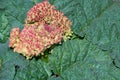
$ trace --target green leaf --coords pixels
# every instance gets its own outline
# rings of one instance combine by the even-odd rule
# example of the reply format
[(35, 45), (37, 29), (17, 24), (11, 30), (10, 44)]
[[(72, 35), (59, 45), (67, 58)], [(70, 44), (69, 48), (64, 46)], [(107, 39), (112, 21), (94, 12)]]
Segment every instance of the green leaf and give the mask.
[(112, 41), (112, 42), (105, 44), (101, 46), (103, 50), (105, 50), (103, 49), (109, 50), (111, 58), (114, 60), (114, 64), (117, 65), (115, 66), (120, 68), (120, 40), (115, 40), (117, 41)]
[(8, 51), (8, 41), (5, 43), (0, 43), (0, 56), (1, 58), (4, 54), (5, 53)]
[(52, 76), (47, 80), (64, 80), (60, 77)]
[(103, 12), (112, 4), (112, 0), (75, 0), (77, 1), (71, 0), (63, 0), (65, 1), (61, 0), (50, 0), (51, 3), (56, 6), (58, 10), (62, 11), (65, 15), (71, 19), (72, 23), (72, 29), (74, 32), (75, 33), (80, 36), (83, 37), (85, 35), (84, 31), (89, 24), (96, 18), (100, 16), (102, 13)]
[(21, 29), (23, 28), (25, 19), (26, 17), (27, 12), (34, 4), (32, 1), (28, 0), (18, 0), (20, 1), (16, 0), (11, 0), (13, 1), (5, 0), (1, 0), (0, 5), (0, 13), (1, 11), (0, 16), (0, 42), (6, 42), (9, 36), (10, 29), (14, 28), (15, 27), (19, 27)]
[(15, 71), (15, 67), (13, 66), (9, 66), (8, 64), (9, 67), (2, 66), (2, 70), (0, 70), (0, 80), (13, 80), (14, 78)]
[(11, 50), (8, 49), (7, 52), (3, 53), (0, 52), (0, 59), (2, 59), (2, 66), (0, 72), (0, 80), (13, 80), (15, 76), (17, 69), (21, 69), (25, 67), (28, 63), (27, 59), (26, 61), (25, 58), (17, 53), (15, 53)]
[(101, 49), (106, 50), (108, 50), (112, 53), (110, 54), (111, 56), (115, 61), (116, 65), (118, 65), (120, 68), (120, 55), (119, 57), (120, 53), (120, 2), (116, 2), (118, 3), (115, 3), (112, 5), (97, 18), (88, 26), (88, 29), (86, 29), (86, 39), (93, 43), (93, 44), (97, 44)]
[(5, 14), (6, 13), (2, 13), (0, 16), (0, 42), (6, 42), (8, 38), (9, 33), (8, 20)]
[(85, 40), (80, 40), (76, 39), (74, 40), (68, 41), (59, 46), (55, 48), (49, 58), (49, 64), (54, 73), (60, 76), (65, 80), (118, 80), (120, 75), (120, 69), (117, 69), (112, 62), (112, 61), (109, 55), (109, 52), (105, 51), (103, 51), (97, 48), (98, 47)]
[(20, 1), (16, 0), (12, 0), (12, 1), (7, 0), (8, 4), (6, 4), (5, 11), (9, 21), (10, 26), (12, 27), (16, 27), (17, 26), (21, 28), (22, 29), (24, 25), (23, 25), (27, 14), (28, 10), (34, 5), (32, 1), (28, 0), (18, 0)]
[(29, 65), (25, 67), (25, 68), (18, 71), (16, 75), (15, 80), (47, 80), (47, 79), (51, 74), (51, 73), (46, 63), (45, 63), (40, 60), (37, 61), (33, 59), (33, 60), (30, 61)]
[(96, 19), (90, 24), (88, 29), (86, 31), (86, 38), (90, 41), (91, 41), (95, 44), (101, 45), (105, 45), (107, 43), (111, 43), (113, 41), (115, 42), (116, 40), (120, 40), (120, 14), (119, 16), (120, 12), (120, 3), (116, 3), (113, 5), (105, 11), (104, 12), (104, 13), (100, 15), (100, 17)]
[(94, 63), (96, 64), (90, 63), (85, 63), (82, 65), (79, 63), (77, 63), (75, 64), (65, 71), (62, 75), (62, 76), (64, 79), (65, 80), (119, 80), (120, 72), (120, 70), (113, 66), (112, 65), (100, 64), (96, 63), (98, 64)]
[(35, 4), (42, 2), (44, 0), (33, 0), (31, 1)]

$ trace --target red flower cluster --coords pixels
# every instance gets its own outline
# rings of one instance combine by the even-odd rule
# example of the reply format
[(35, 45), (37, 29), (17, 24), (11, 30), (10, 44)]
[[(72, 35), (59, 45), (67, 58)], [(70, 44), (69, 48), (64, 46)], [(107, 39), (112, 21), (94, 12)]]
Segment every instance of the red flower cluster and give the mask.
[(38, 56), (41, 52), (42, 55), (44, 51), (48, 48), (54, 44), (61, 43), (62, 39), (64, 40), (68, 39), (72, 32), (70, 28), (71, 24), (70, 20), (61, 12), (56, 10), (54, 5), (49, 4), (49, 2), (48, 1), (44, 1), (42, 2), (37, 4), (30, 9), (30, 11), (28, 11), (26, 20), (25, 21), (25, 25), (24, 29), (20, 32), (19, 28), (13, 28), (10, 34), (10, 40), (9, 47), (15, 48), (14, 49), (14, 51), (22, 54), (28, 58), (30, 58), (34, 56)]

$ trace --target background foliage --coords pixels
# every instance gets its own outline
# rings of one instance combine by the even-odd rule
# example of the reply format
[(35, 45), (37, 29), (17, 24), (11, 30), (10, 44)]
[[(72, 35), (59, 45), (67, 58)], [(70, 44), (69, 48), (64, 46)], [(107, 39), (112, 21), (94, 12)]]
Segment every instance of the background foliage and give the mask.
[(8, 48), (9, 39), (8, 41), (10, 29), (11, 30), (14, 26), (15, 27), (19, 26), (21, 30), (22, 29), (24, 25), (24, 20), (26, 17), (26, 13), (31, 7), (37, 3), (43, 1), (41, 0), (0, 0), (0, 80), (120, 80), (120, 1), (118, 0), (49, 0), (50, 3), (56, 6), (57, 10), (64, 12), (64, 13), (72, 22), (72, 29), (74, 33), (74, 37), (67, 41), (62, 43), (61, 45), (57, 45), (53, 47), (50, 54), (47, 53), (49, 50), (47, 51), (45, 56), (40, 56), (36, 58), (34, 58), (30, 60), (26, 60), (26, 58), (21, 55), (17, 53), (13, 52), (13, 49)]

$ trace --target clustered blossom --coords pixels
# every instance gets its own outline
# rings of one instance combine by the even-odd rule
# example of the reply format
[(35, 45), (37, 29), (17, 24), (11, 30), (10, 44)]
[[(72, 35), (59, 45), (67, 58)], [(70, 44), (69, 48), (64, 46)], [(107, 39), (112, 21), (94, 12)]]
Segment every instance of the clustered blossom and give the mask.
[(14, 51), (22, 54), (28, 58), (30, 58), (34, 56), (39, 56), (37, 55), (41, 54), (43, 55), (45, 50), (50, 47), (54, 44), (61, 43), (62, 40), (66, 40), (67, 39), (71, 36), (72, 32), (70, 28), (71, 24), (71, 21), (61, 12), (55, 9), (55, 6), (51, 5), (48, 1), (44, 1), (42, 2), (37, 4), (30, 9), (27, 14), (27, 19), (26, 17), (25, 22), (24, 29), (20, 32), (19, 28), (14, 28), (11, 30), (10, 37), (9, 47), (15, 48), (14, 49)]

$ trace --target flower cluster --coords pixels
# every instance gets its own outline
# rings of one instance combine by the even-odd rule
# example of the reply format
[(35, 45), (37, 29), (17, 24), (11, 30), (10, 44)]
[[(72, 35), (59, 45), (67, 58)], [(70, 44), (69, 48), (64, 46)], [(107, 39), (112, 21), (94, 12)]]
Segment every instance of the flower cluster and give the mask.
[(61, 12), (55, 9), (55, 6), (51, 5), (48, 1), (44, 1), (42, 2), (37, 4), (30, 9), (27, 14), (27, 18), (25, 20), (25, 24), (24, 29), (20, 32), (19, 28), (13, 28), (10, 34), (10, 38), (9, 47), (15, 48), (14, 49), (14, 51), (22, 54), (28, 58), (30, 58), (34, 56), (38, 56), (39, 54), (43, 54), (46, 49), (50, 47), (54, 44), (61, 43), (62, 40), (65, 40), (69, 38), (72, 34), (72, 32), (70, 28), (71, 24), (70, 20)]

